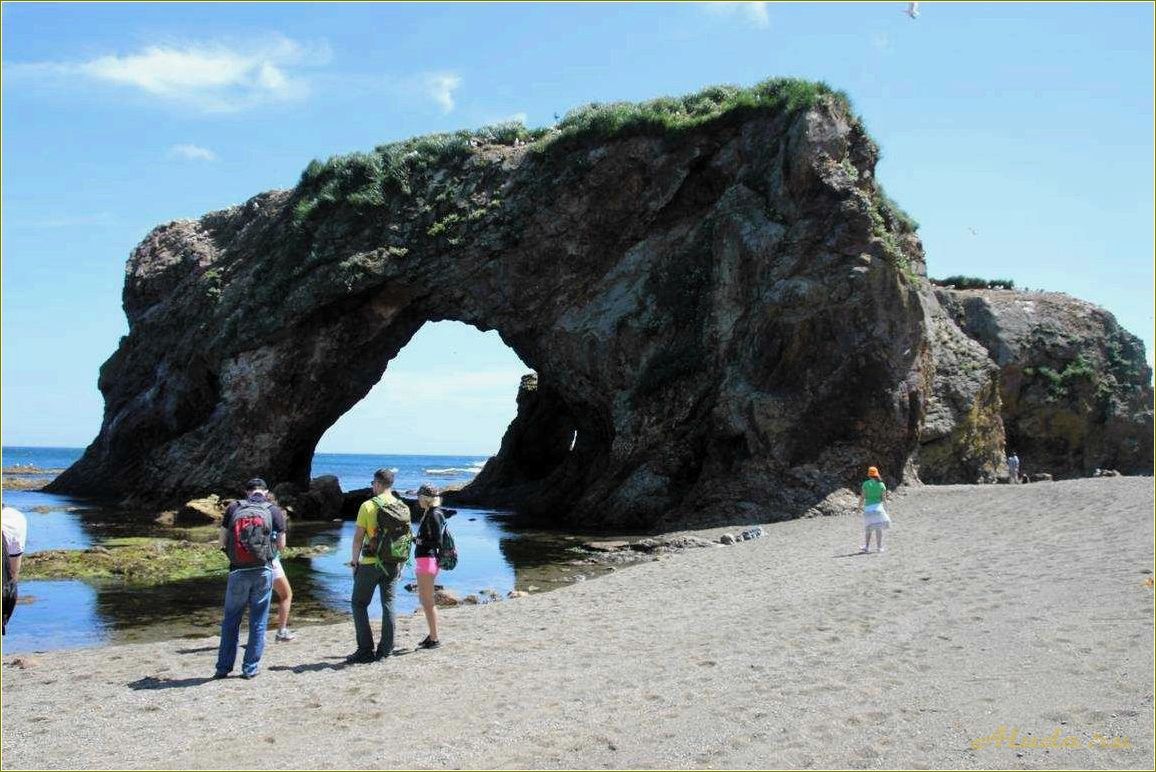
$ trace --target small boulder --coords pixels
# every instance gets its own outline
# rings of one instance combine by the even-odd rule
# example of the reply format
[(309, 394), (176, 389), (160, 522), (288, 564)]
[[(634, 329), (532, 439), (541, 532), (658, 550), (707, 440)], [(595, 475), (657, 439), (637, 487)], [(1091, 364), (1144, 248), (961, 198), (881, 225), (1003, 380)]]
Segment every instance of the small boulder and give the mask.
[(434, 601), (436, 606), (443, 607), (452, 607), (460, 605), (462, 602), (454, 592), (447, 590), (439, 589), (434, 591)]
[(744, 541), (760, 538), (765, 534), (761, 526), (745, 530), (740, 534), (740, 538)]
[(343, 502), (341, 508), (341, 514), (347, 517), (355, 517), (362, 504), (373, 496), (373, 492), (371, 488), (353, 489), (343, 494)]
[(329, 519), (342, 512), (345, 504), (345, 498), (342, 492), (337, 478), (332, 475), (323, 475), (312, 480), (308, 491), (295, 497), (290, 504), (296, 517), (307, 520), (316, 520)]
[(222, 522), (225, 514), (225, 507), (217, 494), (212, 494), (204, 498), (189, 500), (177, 511), (176, 522), (184, 524), (218, 524)]
[(1034, 483), (1039, 482), (1049, 482), (1054, 480), (1051, 474), (1042, 472), (1040, 473), (1035, 473), (1029, 476), (1030, 481)]
[(508, 592), (506, 597), (510, 599), (514, 599), (523, 597), (527, 597), (529, 594), (528, 592), (520, 590), (512, 590)]
[(673, 550), (680, 550), (694, 548), (714, 547), (716, 543), (705, 538), (693, 535), (679, 535), (670, 537), (664, 541), (663, 546)]
[(479, 597), (474, 594), (469, 594), (462, 599), (462, 603), (466, 605), (477, 605), (481, 602)]
[(735, 536), (729, 533), (723, 533), (719, 538), (719, 543), (725, 545), (732, 545), (736, 543), (736, 539)]
[(630, 546), (629, 542), (622, 540), (614, 540), (612, 541), (597, 541), (585, 542), (584, 547), (588, 550), (598, 552), (611, 552), (623, 550)]

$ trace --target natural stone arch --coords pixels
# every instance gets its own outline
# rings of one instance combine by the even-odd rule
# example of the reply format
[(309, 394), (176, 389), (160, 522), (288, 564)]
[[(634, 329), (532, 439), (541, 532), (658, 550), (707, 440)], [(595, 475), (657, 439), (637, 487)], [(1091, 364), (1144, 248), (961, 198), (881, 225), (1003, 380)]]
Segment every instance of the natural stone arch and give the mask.
[[(454, 320), (493, 330), (540, 376), (539, 386), (577, 428), (577, 443), (545, 481), (521, 498), (525, 509), (586, 524), (642, 527), (723, 517), (765, 518), (796, 515), (857, 478), (866, 462), (880, 464), (893, 482), (912, 471), (925, 410), (939, 398), (929, 319), (937, 307), (923, 277), (922, 249), (873, 182), (876, 149), (842, 99), (815, 90), (799, 105), (768, 84), (756, 89), (761, 104), (727, 111), (724, 93), (716, 117), (664, 132), (645, 125), (608, 134), (593, 129), (501, 145), (501, 137), (424, 139), (309, 166), (298, 188), (259, 195), (239, 207), (156, 228), (129, 258), (124, 300), (131, 332), (100, 372), (107, 407), (100, 435), (82, 459), (55, 482), (56, 490), (172, 499), (233, 485), (253, 474), (304, 485), (317, 439), (387, 372), (388, 363), (426, 321)], [(998, 418), (998, 402), (984, 401), (996, 368), (983, 359), (976, 385), (955, 390)], [(967, 474), (992, 470), (1003, 434), (985, 435)], [(954, 424), (941, 422), (938, 437), (949, 437)], [(378, 430), (388, 453), (389, 426)]]

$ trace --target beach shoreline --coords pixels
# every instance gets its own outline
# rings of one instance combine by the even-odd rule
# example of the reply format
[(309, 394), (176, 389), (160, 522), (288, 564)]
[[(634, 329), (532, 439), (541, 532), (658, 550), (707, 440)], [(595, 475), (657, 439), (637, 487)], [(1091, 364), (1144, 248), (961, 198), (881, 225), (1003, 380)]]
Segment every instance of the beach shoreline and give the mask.
[[(344, 667), (340, 659), (354, 648), (351, 622), (309, 626), (290, 644), (268, 644), (259, 679), (211, 681), (217, 637), (3, 656), (3, 768), (667, 768), (736, 767), (1152, 768), (1153, 761), (1153, 589), (1152, 478), (1127, 477), (1009, 486), (944, 486), (901, 489), (889, 507), (894, 521), (883, 554), (856, 555), (863, 534), (857, 514), (765, 524), (765, 537), (731, 546), (689, 549), (549, 593), (443, 611), (443, 648), (402, 654), (375, 665)], [(426, 631), (418, 614), (399, 617), (396, 645), (409, 650)], [(1023, 747), (1025, 737), (1049, 738), (1057, 731), (1082, 747)], [(1093, 743), (1096, 738), (1126, 738), (1128, 746)], [(716, 539), (725, 527), (691, 533)]]

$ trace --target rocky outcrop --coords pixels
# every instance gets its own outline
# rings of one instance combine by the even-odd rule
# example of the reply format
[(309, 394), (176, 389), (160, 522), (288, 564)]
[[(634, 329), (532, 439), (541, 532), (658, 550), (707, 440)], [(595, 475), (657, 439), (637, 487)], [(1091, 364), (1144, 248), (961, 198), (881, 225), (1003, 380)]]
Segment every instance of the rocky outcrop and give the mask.
[(483, 503), (490, 506), (519, 507), (530, 501), (554, 471), (560, 468), (576, 442), (576, 421), (569, 413), (561, 396), (547, 385), (540, 385), (537, 374), (528, 374), (522, 378), (517, 396), (517, 413), (503, 437), (498, 454), (490, 459), (470, 484), (460, 491), (446, 493), (445, 500), (460, 503)]
[(919, 447), (911, 459), (922, 481), (933, 484), (959, 482), (993, 482), (1007, 473), (1003, 452), (1004, 438), (999, 389), (1000, 370), (988, 356), (983, 347), (965, 335), (938, 304), (929, 302), (927, 325), (931, 363), (930, 382), (923, 392), (927, 399), (923, 423), (919, 431)]
[(252, 475), (306, 489), (315, 444), (386, 372), (390, 361), (425, 322), (452, 319), (497, 332), (539, 376), (519, 394), (519, 417), (471, 495), (515, 504), (526, 513), (588, 527), (655, 528), (730, 520), (762, 520), (821, 510), (872, 462), (892, 485), (920, 474), (942, 481), (971, 482), (996, 473), (1003, 438), (991, 368), (948, 322), (926, 280), (922, 247), (906, 217), (879, 191), (873, 176), (878, 151), (844, 99), (812, 84), (776, 80), (745, 91), (718, 87), (680, 99), (578, 110), (551, 133), (528, 136), (521, 127), (425, 138), (309, 165), (296, 189), (262, 194), (240, 206), (156, 228), (129, 258), (123, 301), (131, 330), (99, 375), (106, 406), (101, 432), (80, 461), (53, 482), (53, 490), (185, 500), (209, 491), (233, 494)]
[(1090, 303), (1059, 293), (938, 289), (937, 298), (962, 330), (981, 345), (1000, 369), (1000, 397), (1008, 448), (1019, 455), (1023, 474), (1044, 471), (1057, 478), (1091, 475), (1098, 468), (1116, 469), (1126, 474), (1151, 474), (1153, 469), (1153, 406), (1152, 375), (1140, 340), (1120, 327), (1111, 313)]

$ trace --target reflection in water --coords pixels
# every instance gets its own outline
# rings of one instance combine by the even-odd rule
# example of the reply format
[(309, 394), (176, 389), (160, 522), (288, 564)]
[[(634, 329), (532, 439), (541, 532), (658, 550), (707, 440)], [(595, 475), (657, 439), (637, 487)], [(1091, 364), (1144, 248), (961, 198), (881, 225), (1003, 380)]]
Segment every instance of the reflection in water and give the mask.
[(3, 639), (4, 653), (90, 646), (103, 643), (108, 637), (100, 616), (96, 611), (96, 591), (84, 583), (76, 581), (56, 581), (39, 580), (19, 582), (20, 599)]
[[(212, 635), (218, 633), (227, 578), (217, 575), (152, 587), (129, 587), (118, 582), (30, 581), (21, 583), (22, 594), (36, 597), (33, 603), (19, 606), (3, 644), (7, 652), (77, 647), (112, 642), (137, 642)], [(438, 582), (461, 597), (491, 589), (502, 596), (513, 589), (550, 589), (571, 583), (577, 573), (589, 578), (603, 569), (574, 564), (579, 537), (542, 532), (516, 533), (495, 512), (462, 508), (449, 521), (461, 558), (456, 570), (439, 573)], [(290, 546), (326, 546), (329, 552), (316, 556), (283, 561), (294, 592), (292, 627), (348, 619), (352, 585), (351, 554), (354, 522), (336, 522), (291, 522), (288, 537)], [(53, 497), (61, 508), (46, 514), (30, 514), (30, 531), (36, 535), (28, 550), (85, 548), (104, 539), (127, 535), (211, 539), (216, 529), (200, 529), (195, 533), (124, 521), (122, 514), (98, 510), (67, 512), (60, 497)], [(420, 607), (416, 593), (405, 589), (415, 578), (412, 565), (404, 568), (395, 601), (395, 612), (408, 615)], [(371, 619), (381, 616), (376, 597), (370, 608)]]

